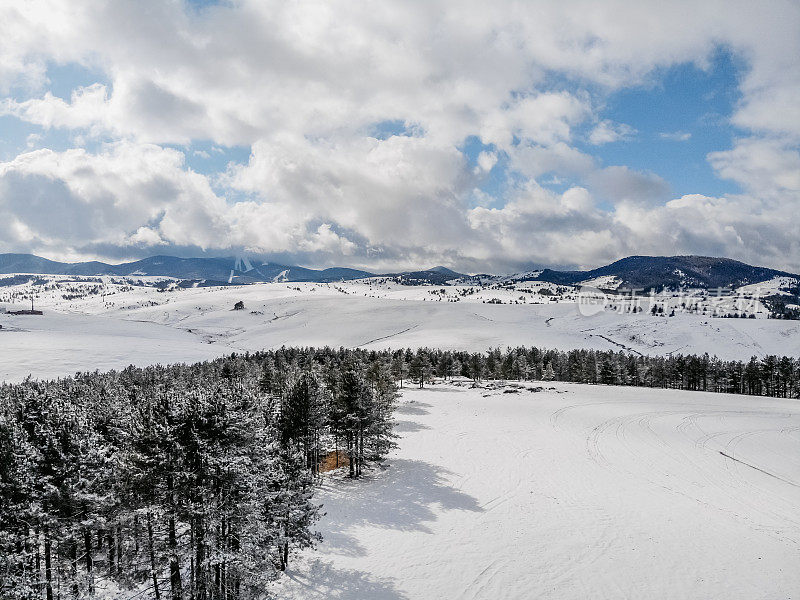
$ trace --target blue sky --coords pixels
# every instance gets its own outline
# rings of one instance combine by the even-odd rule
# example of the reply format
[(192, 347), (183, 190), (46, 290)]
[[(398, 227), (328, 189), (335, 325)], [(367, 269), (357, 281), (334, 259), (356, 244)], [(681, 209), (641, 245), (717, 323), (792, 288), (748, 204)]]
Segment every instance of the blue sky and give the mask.
[[(593, 124), (588, 122), (576, 140), (575, 147), (593, 156), (605, 166), (622, 165), (659, 175), (668, 183), (672, 194), (678, 196), (697, 193), (716, 196), (742, 192), (735, 182), (719, 178), (705, 158), (710, 152), (730, 149), (738, 130), (729, 122), (739, 95), (737, 88), (739, 72), (747, 66), (724, 49), (718, 49), (711, 58), (707, 67), (702, 68), (692, 61), (654, 71), (644, 83), (607, 94), (598, 89), (598, 118), (628, 125), (636, 131), (621, 140), (593, 146), (588, 140)], [(479, 188), (497, 199), (497, 203), (502, 204), (505, 187), (511, 174), (506, 169), (508, 162), (502, 155), (498, 163), (480, 184)], [(470, 136), (460, 147), (474, 167), (480, 152), (495, 150), (494, 146), (482, 144), (478, 137)], [(577, 182), (574, 178), (558, 177), (559, 184), (546, 183), (554, 174), (550, 173), (543, 180), (544, 186), (561, 192)], [(576, 90), (579, 84), (554, 77), (551, 83), (551, 88)]]
[[(205, 2), (116, 5), (82, 12), (72, 3), (45, 5), (33, 0), (23, 12), (7, 14), (0, 31), (10, 42), (0, 49), (0, 205), (10, 216), (0, 227), (0, 251), (31, 251), (57, 258), (135, 258), (154, 253), (221, 254), (244, 252), (317, 266), (341, 264), (378, 269), (442, 264), (465, 271), (508, 271), (542, 265), (596, 266), (629, 254), (715, 254), (786, 268), (800, 268), (795, 203), (800, 200), (800, 128), (795, 99), (800, 91), (800, 8), (782, 0), (769, 0), (756, 12), (745, 2), (650, 6), (619, 0), (587, 11), (574, 4), (454, 6), (434, 1), (426, 7), (388, 3), (367, 14), (357, 3)], [(29, 208), (29, 196), (91, 217), (59, 231)]]
[[(669, 182), (675, 195), (695, 193), (718, 196), (740, 191), (736, 185), (717, 177), (706, 160), (708, 152), (730, 149), (737, 132), (729, 121), (739, 94), (737, 86), (740, 69), (746, 68), (728, 52), (721, 49), (716, 52), (707, 69), (701, 69), (693, 63), (685, 63), (653, 72), (651, 84), (622, 90), (610, 96), (602, 112), (606, 118), (628, 124), (638, 131), (630, 140), (606, 144), (596, 149), (595, 154), (606, 164), (624, 164), (633, 168), (655, 172)], [(684, 142), (679, 134), (690, 134)]]

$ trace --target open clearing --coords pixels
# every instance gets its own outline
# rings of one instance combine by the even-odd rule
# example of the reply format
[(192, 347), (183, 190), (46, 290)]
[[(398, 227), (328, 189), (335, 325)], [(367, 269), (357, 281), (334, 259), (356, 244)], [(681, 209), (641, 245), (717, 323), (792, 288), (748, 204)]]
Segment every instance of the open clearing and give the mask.
[(306, 552), (274, 588), (280, 598), (398, 599), (607, 598), (797, 599), (800, 580), (800, 404), (795, 400), (678, 391), (544, 383), (545, 391), (504, 393), (504, 389), (470, 389), (464, 384), (405, 391), (398, 415), (399, 447), (384, 468), (359, 483), (328, 477), (318, 496), (327, 514), (318, 525), (325, 537), (318, 552)]

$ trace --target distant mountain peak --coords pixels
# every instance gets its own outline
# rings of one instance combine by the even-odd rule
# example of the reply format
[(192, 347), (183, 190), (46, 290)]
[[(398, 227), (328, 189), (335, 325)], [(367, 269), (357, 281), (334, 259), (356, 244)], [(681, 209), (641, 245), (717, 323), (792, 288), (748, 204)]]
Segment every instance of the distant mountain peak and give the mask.
[(537, 276), (529, 278), (565, 285), (573, 285), (598, 278), (611, 276), (619, 279), (619, 289), (637, 289), (646, 290), (662, 288), (674, 289), (683, 288), (735, 288), (745, 285), (763, 282), (779, 276), (798, 277), (795, 275), (774, 269), (753, 266), (728, 258), (691, 255), (681, 256), (641, 256), (637, 255), (620, 259), (608, 265), (586, 271), (560, 271), (545, 269)]
[(442, 266), (436, 266), (426, 270), (432, 272), (440, 273), (448, 275), (451, 275), (455, 277), (461, 277), (461, 274), (446, 267)]

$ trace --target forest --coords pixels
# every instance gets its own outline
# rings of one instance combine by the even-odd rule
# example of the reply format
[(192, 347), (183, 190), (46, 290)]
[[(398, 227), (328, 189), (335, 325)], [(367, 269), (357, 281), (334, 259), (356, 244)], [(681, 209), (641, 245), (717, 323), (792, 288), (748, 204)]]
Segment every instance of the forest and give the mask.
[(313, 526), (325, 509), (314, 502), (314, 490), (324, 470), (339, 467), (338, 473), (357, 480), (394, 448), (393, 415), (402, 385), (424, 385), (454, 377), (482, 380), (538, 380), (667, 388), (800, 398), (800, 359), (771, 356), (743, 361), (723, 361), (707, 355), (652, 357), (613, 351), (513, 348), (476, 353), (429, 349), (376, 351), (322, 348), (283, 348), (272, 351), (238, 354), (207, 362), (87, 373), (50, 381), (29, 380), (0, 386), (0, 598), (78, 598), (105, 597), (183, 600), (233, 600), (260, 597), (266, 585), (282, 573), (297, 550), (314, 546), (320, 539)]
[(312, 497), (321, 462), (331, 450), (353, 478), (359, 478), (368, 463), (380, 461), (393, 446), (392, 413), (398, 393), (385, 358), (344, 351), (284, 350), (274, 353), (230, 357), (201, 364), (129, 368), (120, 372), (79, 374), (74, 377), (44, 382), (31, 381), (0, 387), (0, 598), (68, 598), (101, 597), (214, 600), (260, 597), (266, 584), (284, 570), (294, 550), (315, 545), (319, 538), (313, 527), (321, 512)]

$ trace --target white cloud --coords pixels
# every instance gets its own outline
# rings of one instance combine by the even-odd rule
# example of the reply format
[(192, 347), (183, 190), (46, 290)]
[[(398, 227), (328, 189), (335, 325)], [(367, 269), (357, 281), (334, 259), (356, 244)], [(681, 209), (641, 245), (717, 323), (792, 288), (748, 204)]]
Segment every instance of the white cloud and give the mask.
[(692, 137), (691, 133), (687, 132), (675, 131), (677, 132), (661, 132), (658, 136), (662, 139), (681, 142), (689, 141)]
[[(784, 140), (776, 139), (747, 138), (736, 140), (732, 150), (711, 152), (708, 157), (711, 164), (721, 177), (735, 181), (751, 192), (777, 199), (784, 199), (793, 203), (800, 200), (800, 153), (796, 146)], [(785, 207), (789, 213), (790, 204)]]
[(150, 246), (155, 246), (168, 243), (158, 234), (160, 233), (149, 227), (142, 226), (133, 234), (127, 238), (127, 242), (134, 245), (140, 245), (145, 247)]
[(26, 138), (26, 146), (29, 150), (33, 148), (40, 142), (42, 138), (41, 134), (31, 133)]
[(494, 152), (489, 152), (483, 151), (478, 154), (477, 162), (479, 169), (485, 172), (489, 172), (494, 167), (498, 160), (498, 155)]
[(108, 112), (108, 96), (106, 86), (99, 84), (78, 88), (72, 92), (70, 103), (48, 92), (40, 99), (31, 99), (21, 102), (8, 99), (0, 105), (0, 115), (12, 115), (31, 123), (47, 128), (65, 128), (69, 129), (92, 128), (99, 130), (111, 128), (110, 116)]
[(91, 154), (79, 148), (58, 153), (45, 149), (22, 154), (11, 161), (0, 164), (0, 207), (14, 216), (16, 222), (24, 226), (27, 239), (16, 238), (5, 245), (8, 251), (23, 243), (27, 248), (65, 247), (71, 249), (99, 244), (119, 245), (150, 243), (156, 238), (147, 231), (152, 231), (171, 244), (205, 247), (224, 247), (229, 237), (229, 228), (224, 218), (226, 210), (225, 202), (214, 194), (205, 177), (183, 169), (183, 155), (179, 152), (152, 145), (138, 145), (122, 142), (107, 146), (99, 154)]
[(613, 166), (602, 169), (598, 169), (587, 176), (587, 180), (592, 188), (599, 194), (608, 199), (615, 202), (622, 201), (631, 201), (655, 203), (659, 203), (669, 198), (669, 185), (660, 177), (652, 173), (636, 171), (624, 166)]
[(589, 142), (594, 145), (602, 145), (608, 143), (630, 139), (636, 134), (635, 128), (623, 123), (617, 123), (607, 120), (603, 120), (596, 125), (589, 135)]

